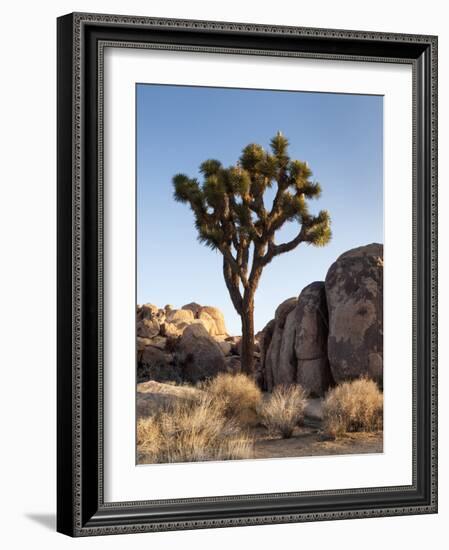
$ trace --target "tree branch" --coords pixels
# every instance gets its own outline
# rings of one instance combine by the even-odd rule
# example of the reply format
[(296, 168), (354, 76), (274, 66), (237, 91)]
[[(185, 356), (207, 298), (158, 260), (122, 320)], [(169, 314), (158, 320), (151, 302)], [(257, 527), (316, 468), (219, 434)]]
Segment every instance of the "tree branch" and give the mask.
[(268, 244), (268, 249), (265, 255), (261, 258), (261, 262), (263, 266), (267, 265), (274, 257), (286, 252), (290, 251), (297, 247), (300, 243), (305, 241), (305, 230), (303, 225), (301, 229), (295, 238), (288, 242), (278, 245), (274, 244), (274, 238), (272, 238)]
[(272, 207), (268, 215), (268, 228), (270, 232), (274, 229), (273, 233), (278, 227), (282, 225), (282, 221), (278, 223), (281, 217), (282, 211), (282, 201), (284, 194), (288, 187), (288, 176), (285, 170), (286, 169), (282, 169), (279, 174), (277, 179), (275, 180), (277, 184), (277, 189), (275, 197), (274, 196)]

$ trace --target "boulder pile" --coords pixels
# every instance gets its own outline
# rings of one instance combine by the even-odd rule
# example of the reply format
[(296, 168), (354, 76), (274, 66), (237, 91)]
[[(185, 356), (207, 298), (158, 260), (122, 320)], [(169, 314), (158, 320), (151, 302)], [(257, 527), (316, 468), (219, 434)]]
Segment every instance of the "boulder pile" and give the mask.
[[(255, 349), (256, 379), (264, 391), (269, 391), (279, 385), (299, 383), (313, 396), (320, 397), (334, 384), (364, 376), (372, 378), (381, 386), (383, 381), (383, 246), (376, 243), (346, 251), (330, 267), (324, 281), (313, 282), (304, 288), (298, 296), (287, 299), (279, 305), (272, 320), (256, 336)], [(137, 307), (137, 381), (144, 382), (151, 380), (195, 383), (223, 372), (235, 373), (241, 371), (240, 350), (240, 337), (228, 335), (222, 312), (217, 308), (192, 302), (176, 309), (168, 305), (163, 308), (148, 304)]]
[[(137, 305), (136, 333), (137, 337), (137, 382), (141, 383), (150, 380), (162, 382), (185, 382), (194, 383), (214, 376), (220, 372), (235, 373), (241, 371), (240, 352), (240, 337), (230, 336), (227, 331), (223, 314), (217, 307), (205, 306), (193, 302), (176, 309), (170, 305), (160, 308), (152, 304)], [(260, 358), (259, 347), (256, 342), (255, 362)]]
[(383, 377), (383, 245), (372, 244), (351, 250), (341, 255), (331, 266), (324, 281), (314, 282), (304, 288), (298, 298), (294, 297), (285, 301), (277, 308), (274, 318), (265, 327), (261, 338), (262, 374), (262, 385), (265, 390), (270, 391), (277, 385), (299, 383), (313, 396), (322, 396), (330, 386), (340, 382), (366, 376), (373, 379), (382, 387)]

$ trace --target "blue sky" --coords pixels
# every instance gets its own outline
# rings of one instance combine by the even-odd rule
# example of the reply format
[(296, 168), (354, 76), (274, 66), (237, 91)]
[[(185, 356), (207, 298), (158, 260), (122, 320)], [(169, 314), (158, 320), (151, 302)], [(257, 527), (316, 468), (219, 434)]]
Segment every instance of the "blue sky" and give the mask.
[[(231, 334), (240, 334), (240, 320), (233, 307), (223, 280), (221, 253), (212, 251), (198, 242), (192, 214), (187, 205), (174, 202), (171, 177), (180, 172), (200, 179), (198, 167), (205, 159), (216, 158), (226, 166), (235, 163), (243, 147), (249, 143), (258, 143), (267, 149), (270, 140), (279, 130), (290, 140), (290, 157), (308, 162), (315, 180), (320, 182), (323, 190), (321, 199), (308, 202), (312, 213), (326, 208), (331, 213), (333, 237), (331, 243), (322, 249), (302, 244), (293, 251), (275, 258), (264, 270), (256, 295), (255, 308), (255, 328), (260, 331), (272, 317), (277, 306), (285, 299), (298, 295), (304, 286), (316, 280), (323, 280), (329, 267), (339, 254), (351, 248), (373, 242), (383, 242), (383, 98), (378, 96), (174, 86), (139, 84), (137, 90), (137, 303), (153, 303), (161, 307), (169, 303), (177, 308), (191, 301), (219, 307), (224, 313), (228, 330)], [(276, 243), (283, 242), (297, 234), (297, 225), (290, 223), (277, 234)]]

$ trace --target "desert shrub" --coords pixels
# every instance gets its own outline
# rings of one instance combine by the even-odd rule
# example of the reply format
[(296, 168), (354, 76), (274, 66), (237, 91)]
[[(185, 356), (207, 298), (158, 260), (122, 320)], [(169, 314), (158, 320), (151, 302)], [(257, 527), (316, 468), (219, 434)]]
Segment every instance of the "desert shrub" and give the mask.
[(139, 420), (137, 427), (137, 440), (139, 453), (144, 456), (144, 461), (155, 463), (184, 462), (251, 458), (253, 454), (253, 439), (239, 428), (235, 421), (226, 417), (224, 413), (223, 404), (214, 400), (212, 396), (206, 394), (194, 401), (180, 401), (159, 411), (152, 417)]
[(279, 434), (284, 438), (288, 438), (292, 436), (295, 426), (302, 422), (304, 415), (304, 410), (307, 400), (307, 394), (303, 388), (299, 385), (289, 385), (285, 386), (279, 386), (275, 388), (270, 396), (260, 404), (258, 411), (262, 424), (272, 433)]
[(381, 430), (383, 426), (383, 395), (374, 381), (364, 378), (349, 382), (345, 382), (330, 390), (326, 396), (323, 406), (323, 418), (324, 430), (333, 437), (341, 436), (348, 432), (372, 432)]
[(137, 446), (139, 453), (152, 456), (156, 454), (161, 444), (162, 436), (160, 429), (160, 426), (155, 417), (149, 416), (151, 417), (139, 418), (137, 422)]
[(253, 379), (242, 373), (233, 374), (221, 373), (204, 384), (203, 388), (223, 409), (226, 417), (236, 419), (241, 425), (251, 424), (257, 421), (257, 415), (256, 411), (262, 397), (262, 393)]

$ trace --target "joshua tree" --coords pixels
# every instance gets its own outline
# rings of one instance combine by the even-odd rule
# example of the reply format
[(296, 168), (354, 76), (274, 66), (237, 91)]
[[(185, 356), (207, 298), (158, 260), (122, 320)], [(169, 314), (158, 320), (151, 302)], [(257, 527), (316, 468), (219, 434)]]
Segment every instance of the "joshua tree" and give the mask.
[[(308, 212), (307, 199), (318, 198), (321, 192), (320, 184), (311, 180), (312, 172), (306, 162), (290, 159), (288, 152), (289, 141), (279, 132), (270, 142), (271, 153), (256, 143), (245, 146), (237, 164), (226, 168), (217, 160), (207, 160), (199, 167), (205, 181), (200, 185), (197, 179), (179, 173), (173, 177), (174, 197), (178, 202), (188, 203), (193, 212), (199, 241), (223, 254), (223, 275), (233, 304), (242, 321), (242, 345), (241, 352), (242, 370), (250, 375), (254, 371), (254, 297), (263, 269), (274, 257), (294, 249), (302, 242), (322, 247), (329, 242), (331, 236), (329, 212), (322, 210), (315, 216)], [(292, 240), (281, 244), (275, 244), (275, 233), (287, 222), (295, 222), (298, 226), (298, 232)], [(264, 191), (274, 186), (273, 200), (269, 210), (264, 202)]]

